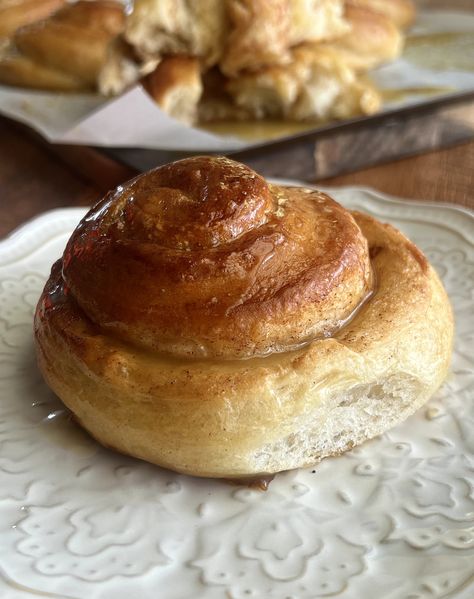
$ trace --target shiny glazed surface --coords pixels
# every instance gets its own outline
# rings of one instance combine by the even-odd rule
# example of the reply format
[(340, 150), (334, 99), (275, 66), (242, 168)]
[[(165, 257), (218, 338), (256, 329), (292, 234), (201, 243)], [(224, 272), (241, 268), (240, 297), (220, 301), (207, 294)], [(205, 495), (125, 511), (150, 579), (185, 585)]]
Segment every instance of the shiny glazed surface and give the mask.
[[(268, 187), (254, 172), (226, 160), (203, 158), (177, 163), (151, 172), (111, 195), (86, 216), (70, 238), (62, 260), (56, 262), (36, 310), (35, 333), (38, 364), (47, 383), (73, 413), (76, 420), (103, 445), (176, 471), (200, 476), (243, 480), (301, 467), (342, 452), (396, 425), (426, 401), (445, 379), (452, 345), (452, 317), (448, 299), (438, 278), (419, 249), (396, 229), (360, 212), (349, 212), (325, 196), (304, 188)], [(276, 245), (275, 254), (288, 271), (274, 278), (275, 290), (265, 298), (267, 280), (257, 272), (254, 297), (219, 317), (208, 317), (197, 301), (209, 283), (203, 274), (199, 280), (183, 281), (183, 272), (175, 264), (194, 265), (205, 251), (213, 267), (209, 280), (222, 294), (215, 298), (241, 297), (240, 281), (249, 281), (246, 269), (226, 272), (224, 266), (211, 258), (216, 247), (221, 251), (231, 246), (239, 258), (252, 246), (269, 224), (300, 216), (304, 209), (312, 215), (299, 227), (307, 231), (292, 254), (281, 251), (286, 242)], [(226, 199), (239, 218), (225, 220), (226, 205), (219, 204), (219, 193), (210, 194), (213, 170), (219, 169), (223, 190), (235, 184), (235, 193)], [(160, 193), (189, 204), (187, 220), (167, 218), (167, 209), (176, 209), (173, 202), (160, 199)], [(204, 161), (204, 185), (186, 188), (188, 174), (196, 170), (196, 161)], [(150, 183), (155, 176), (162, 182), (140, 195), (140, 183)], [(297, 238), (298, 227), (276, 230), (283, 237)], [(281, 288), (285, 294), (285, 280), (289, 286), (287, 305), (277, 299)], [(275, 318), (275, 297), (285, 309), (281, 318)], [(121, 320), (110, 320), (116, 306), (122, 307)], [(152, 302), (164, 295), (161, 312)], [(169, 282), (168, 288), (155, 283), (161, 279)], [(140, 303), (148, 300), (150, 305), (140, 311)], [(107, 277), (112, 278), (113, 288), (107, 289)], [(171, 335), (182, 324), (182, 335)], [(172, 261), (187, 255), (189, 262)], [(310, 255), (310, 265), (300, 258)], [(327, 231), (318, 231), (324, 221)]]
[(80, 307), (93, 322), (140, 347), (193, 357), (249, 357), (293, 349), (316, 338), (332, 335), (371, 292), (373, 283), (367, 244), (352, 216), (331, 198), (315, 190), (274, 186), (245, 166), (223, 158), (197, 157), (155, 169), (118, 188), (92, 209), (71, 237), (63, 257), (63, 280)]

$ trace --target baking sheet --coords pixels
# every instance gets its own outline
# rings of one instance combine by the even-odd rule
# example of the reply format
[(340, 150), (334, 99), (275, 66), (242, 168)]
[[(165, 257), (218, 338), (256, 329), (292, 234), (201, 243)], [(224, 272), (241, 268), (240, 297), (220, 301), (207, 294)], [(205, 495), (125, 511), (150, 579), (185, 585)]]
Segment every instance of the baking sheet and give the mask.
[[(90, 145), (105, 147), (135, 147), (176, 151), (222, 151), (241, 150), (260, 145), (265, 139), (242, 139), (232, 135), (218, 135), (182, 124), (162, 112), (138, 84), (119, 97), (110, 100), (91, 94), (64, 94), (27, 91), (0, 85), (0, 113), (31, 126), (51, 142)], [(474, 92), (474, 13), (438, 11), (424, 11), (419, 14), (416, 24), (410, 32), (403, 57), (393, 63), (372, 71), (371, 75), (386, 99), (382, 111), (375, 116), (400, 108), (423, 105), (437, 98), (448, 98), (467, 92)], [(318, 127), (309, 125), (307, 133), (329, 128), (327, 123)], [(287, 131), (282, 130), (282, 138), (288, 137)]]

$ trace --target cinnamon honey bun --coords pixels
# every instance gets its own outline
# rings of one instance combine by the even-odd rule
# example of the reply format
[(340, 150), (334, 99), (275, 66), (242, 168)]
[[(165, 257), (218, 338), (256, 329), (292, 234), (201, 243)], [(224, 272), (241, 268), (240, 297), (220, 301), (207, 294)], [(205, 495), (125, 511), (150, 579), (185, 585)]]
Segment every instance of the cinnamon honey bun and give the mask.
[(311, 189), (273, 185), (245, 166), (225, 158), (195, 157), (157, 168), (112, 191), (84, 217), (71, 237), (61, 259), (54, 266), (36, 310), (35, 333), (39, 364), (45, 379), (80, 422), (102, 444), (179, 472), (208, 477), (249, 478), (313, 464), (325, 456), (338, 454), (396, 425), (428, 400), (444, 380), (450, 360), (453, 324), (449, 301), (437, 275), (420, 250), (396, 229), (362, 213), (351, 213), (325, 194)]

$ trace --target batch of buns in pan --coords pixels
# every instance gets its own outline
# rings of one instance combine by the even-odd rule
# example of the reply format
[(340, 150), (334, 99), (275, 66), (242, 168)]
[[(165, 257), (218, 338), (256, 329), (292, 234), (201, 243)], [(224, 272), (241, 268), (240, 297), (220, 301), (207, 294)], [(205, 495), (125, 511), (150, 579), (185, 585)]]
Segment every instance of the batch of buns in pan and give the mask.
[(396, 58), (403, 47), (403, 31), (413, 20), (415, 12), (412, 0), (202, 0), (195, 2), (180, 0), (135, 0), (127, 5), (111, 0), (80, 0), (73, 4), (63, 0), (0, 0), (0, 83), (59, 91), (96, 91), (108, 95), (119, 94), (138, 80), (143, 80), (148, 91), (164, 111), (185, 122), (279, 118), (291, 120), (326, 120), (376, 112), (381, 105), (381, 96), (366, 74), (369, 69)]

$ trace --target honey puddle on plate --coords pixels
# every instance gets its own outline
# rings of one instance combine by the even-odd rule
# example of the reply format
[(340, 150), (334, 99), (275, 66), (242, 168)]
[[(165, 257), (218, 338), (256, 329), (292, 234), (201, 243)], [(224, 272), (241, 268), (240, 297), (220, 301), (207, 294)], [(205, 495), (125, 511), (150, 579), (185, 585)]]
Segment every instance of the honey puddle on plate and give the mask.
[(98, 447), (97, 443), (75, 422), (71, 413), (66, 409), (59, 409), (49, 413), (39, 424), (42, 434), (50, 443), (72, 452), (82, 457), (88, 457), (97, 453)]
[[(308, 121), (302, 122), (279, 120), (249, 121), (219, 121), (199, 124), (200, 128), (216, 135), (237, 137), (246, 141), (267, 141), (303, 133), (328, 124), (331, 121)], [(452, 93), (457, 90), (450, 86), (432, 86), (428, 87), (414, 87), (378, 89), (384, 102), (401, 102), (414, 95), (428, 97)]]
[(412, 35), (407, 37), (403, 58), (410, 62), (423, 68), (435, 70), (447, 70), (451, 71), (456, 70), (474, 72), (474, 31), (470, 32), (444, 32)]
[(218, 121), (199, 124), (199, 128), (203, 129), (211, 133), (219, 135), (231, 135), (248, 141), (269, 140), (293, 135), (311, 130), (324, 123), (320, 121), (309, 121), (303, 122), (279, 120), (274, 120), (252, 121)]
[(434, 86), (428, 87), (417, 87), (395, 88), (386, 88), (380, 90), (384, 102), (391, 102), (402, 101), (411, 96), (423, 96), (428, 97), (452, 93), (456, 91), (456, 88), (449, 86)]

